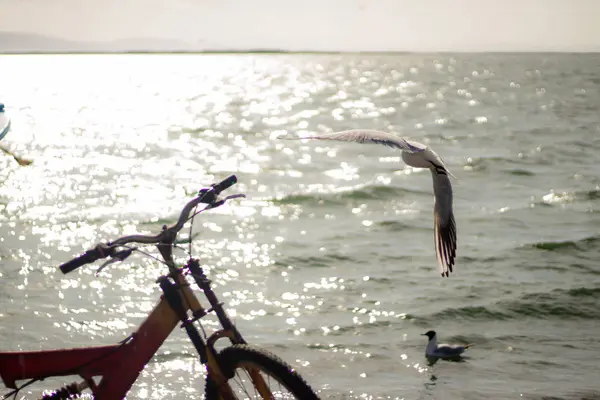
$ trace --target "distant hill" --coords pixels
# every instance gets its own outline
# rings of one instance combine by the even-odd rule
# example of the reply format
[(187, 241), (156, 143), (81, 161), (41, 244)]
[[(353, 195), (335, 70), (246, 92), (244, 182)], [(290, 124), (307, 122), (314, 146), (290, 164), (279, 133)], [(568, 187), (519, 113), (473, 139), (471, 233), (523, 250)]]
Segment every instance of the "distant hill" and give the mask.
[[(205, 47), (203, 41), (198, 41), (196, 45), (174, 39), (146, 38), (132, 38), (101, 42), (84, 42), (69, 40), (48, 36), (27, 33), (13, 32), (0, 32), (0, 54), (29, 54), (58, 53), (207, 53), (211, 54), (218, 53), (264, 53), (268, 54), (283, 53), (289, 53), (290, 51), (274, 48), (229, 49)], [(305, 51), (292, 51), (303, 53), (338, 53), (336, 52), (316, 52), (309, 50)]]
[(83, 48), (85, 44), (66, 40), (33, 34), (23, 33), (0, 32), (0, 52), (6, 53), (19, 52), (37, 52), (49, 49), (60, 51), (67, 51), (79, 48)]
[(189, 43), (177, 40), (148, 38), (135, 38), (101, 42), (82, 42), (35, 34), (14, 32), (0, 32), (0, 53), (75, 53), (82, 52), (86, 53), (105, 52), (170, 52), (201, 51), (200, 46), (195, 46)]

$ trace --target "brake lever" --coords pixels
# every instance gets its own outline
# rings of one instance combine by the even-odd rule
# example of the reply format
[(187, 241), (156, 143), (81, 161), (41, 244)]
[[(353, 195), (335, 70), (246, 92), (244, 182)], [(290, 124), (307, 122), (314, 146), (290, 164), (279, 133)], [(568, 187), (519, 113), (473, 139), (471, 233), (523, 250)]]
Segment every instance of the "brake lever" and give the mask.
[(105, 262), (99, 267), (95, 273), (95, 276), (98, 276), (101, 271), (109, 265), (120, 261), (124, 261), (127, 258), (136, 250), (137, 250), (137, 247), (127, 249), (116, 252), (111, 255), (111, 259)]
[(225, 197), (225, 198), (218, 201), (211, 202), (204, 210), (206, 210), (216, 208), (222, 206), (226, 201), (231, 199), (243, 197), (247, 197), (243, 194), (235, 194)]
[(112, 259), (105, 262), (96, 270), (95, 275), (96, 277), (99, 276), (100, 272), (109, 265), (118, 261), (120, 261), (117, 259)]
[(245, 198), (246, 196), (245, 194), (239, 193), (240, 194), (236, 194), (230, 195), (226, 197), (222, 200), (224, 202), (231, 199), (240, 198)]
[(218, 201), (214, 200), (211, 202), (203, 209), (200, 212), (219, 207), (223, 205), (228, 200), (236, 198), (241, 198), (241, 197), (245, 198), (247, 196), (244, 194), (233, 194), (235, 195), (230, 195)]

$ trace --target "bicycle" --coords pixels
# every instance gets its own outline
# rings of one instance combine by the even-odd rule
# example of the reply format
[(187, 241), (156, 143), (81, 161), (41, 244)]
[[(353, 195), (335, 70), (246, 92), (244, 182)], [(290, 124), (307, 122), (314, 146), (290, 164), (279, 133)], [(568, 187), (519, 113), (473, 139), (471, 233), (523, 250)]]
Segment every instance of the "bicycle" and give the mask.
[[(218, 195), (238, 181), (233, 174), (221, 182), (200, 190), (197, 196), (184, 206), (176, 223), (170, 227), (164, 226), (158, 235), (128, 235), (106, 243), (102, 243), (60, 266), (60, 270), (66, 274), (84, 265), (101, 259), (110, 258), (97, 271), (114, 262), (123, 261), (139, 248), (132, 244), (152, 244), (156, 246), (170, 272), (156, 280), (163, 294), (158, 303), (134, 333), (115, 345), (82, 348), (0, 353), (0, 375), (6, 387), (13, 390), (1, 399), (15, 398), (24, 387), (48, 377), (78, 375), (82, 380), (43, 394), (42, 400), (70, 399), (81, 395), (87, 388), (96, 400), (123, 399), (144, 367), (173, 330), (181, 323), (207, 371), (204, 398), (230, 400), (244, 398), (260, 398), (264, 399), (293, 398), (305, 400), (318, 399), (314, 391), (291, 366), (270, 352), (248, 344), (228, 316), (223, 306), (211, 288), (211, 282), (206, 276), (198, 260), (192, 257), (191, 247), (193, 218), (200, 213), (220, 206), (230, 199), (244, 197), (244, 194), (234, 194), (219, 200)], [(178, 267), (173, 260), (173, 249), (177, 244), (177, 235), (190, 220), (189, 257), (184, 267)], [(221, 328), (208, 336), (202, 336), (195, 323), (210, 313), (216, 314)], [(210, 305), (208, 309), (203, 308), (192, 289), (188, 277), (192, 277), (196, 284), (203, 292)], [(215, 342), (227, 338), (230, 344), (222, 350), (215, 349)], [(20, 386), (15, 381), (30, 380)], [(206, 205), (198, 210), (200, 204)]]

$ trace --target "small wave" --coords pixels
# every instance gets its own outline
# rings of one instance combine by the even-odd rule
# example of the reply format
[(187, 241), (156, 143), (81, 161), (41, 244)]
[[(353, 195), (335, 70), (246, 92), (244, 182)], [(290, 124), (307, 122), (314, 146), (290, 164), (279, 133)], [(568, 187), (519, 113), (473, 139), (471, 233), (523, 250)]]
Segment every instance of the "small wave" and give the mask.
[(487, 307), (481, 306), (468, 306), (466, 307), (456, 308), (450, 309), (446, 309), (441, 312), (437, 313), (431, 317), (435, 320), (444, 319), (483, 320), (505, 320), (511, 318), (508, 314), (498, 311), (493, 310)]
[(596, 190), (592, 190), (585, 192), (581, 192), (582, 195), (589, 200), (595, 200), (600, 199), (600, 189), (594, 189)]
[(483, 263), (487, 264), (505, 260), (505, 257), (501, 256), (481, 256), (475, 257), (467, 255), (465, 255), (461, 257), (462, 263)]
[(323, 205), (334, 205), (342, 203), (336, 200), (330, 196), (317, 193), (313, 194), (292, 194), (277, 198), (272, 200), (273, 203), (285, 205), (286, 204), (292, 204), (296, 205), (303, 204), (312, 204), (317, 203)]
[(600, 288), (588, 288), (582, 287), (567, 290), (557, 289), (551, 292), (533, 293), (528, 293), (515, 300), (499, 302), (493, 305), (485, 306), (474, 306), (446, 309), (431, 316), (435, 320), (457, 319), (468, 320), (503, 320), (529, 318), (544, 319), (558, 318), (563, 319), (600, 319), (600, 309), (597, 305), (600, 298)]
[(519, 365), (521, 365), (531, 367), (547, 367), (558, 366), (562, 365), (560, 363), (546, 360), (532, 359), (534, 360), (529, 360), (519, 361), (521, 360), (514, 361), (514, 364)]
[(596, 236), (594, 236), (572, 241), (565, 241), (540, 242), (525, 246), (525, 248), (533, 248), (541, 250), (552, 251), (576, 250), (587, 251), (590, 247), (595, 245), (600, 242), (600, 237)]
[(528, 170), (522, 169), (514, 169), (506, 171), (509, 174), (517, 176), (533, 176), (536, 174), (533, 172)]
[(527, 395), (523, 396), (524, 399), (529, 400), (600, 400), (600, 392), (592, 390), (593, 391), (576, 391), (569, 394), (558, 397), (554, 395)]
[(346, 204), (350, 201), (357, 200), (363, 201), (368, 200), (375, 200), (379, 201), (389, 199), (395, 199), (403, 197), (408, 194), (425, 194), (430, 195), (430, 193), (419, 191), (415, 191), (402, 188), (384, 185), (368, 185), (327, 193), (302, 193), (292, 194), (273, 199), (272, 202), (279, 204), (311, 204), (334, 205), (341, 205)]
[(583, 287), (581, 288), (576, 288), (568, 290), (567, 292), (570, 296), (577, 297), (600, 297), (600, 288), (587, 288)]
[(419, 227), (401, 222), (396, 220), (385, 220), (374, 223), (383, 229), (383, 230), (391, 232), (396, 232), (408, 230), (413, 231), (418, 230), (429, 231), (430, 229), (429, 227), (425, 228), (423, 227)]
[(530, 336), (526, 335), (519, 335), (517, 334), (513, 335), (510, 334), (506, 335), (501, 335), (494, 338), (496, 340), (501, 341), (522, 342), (526, 341), (526, 340), (530, 339)]
[(276, 262), (275, 265), (280, 266), (296, 265), (303, 267), (330, 267), (330, 266), (340, 262), (348, 263), (349, 262), (357, 262), (351, 257), (342, 255), (334, 253), (329, 253), (322, 256), (294, 256), (286, 258)]
[(534, 175), (534, 173), (528, 170), (523, 169), (523, 165), (543, 165), (544, 163), (524, 158), (516, 158), (509, 156), (491, 156), (473, 157), (469, 157), (465, 166), (465, 168), (475, 171), (483, 171), (499, 165), (515, 166), (505, 172), (516, 175)]
[(594, 190), (589, 190), (570, 192), (556, 192), (552, 191), (546, 195), (542, 196), (541, 200), (535, 204), (540, 205), (550, 206), (558, 204), (575, 203), (585, 201), (595, 201), (600, 200), (600, 189), (592, 189)]

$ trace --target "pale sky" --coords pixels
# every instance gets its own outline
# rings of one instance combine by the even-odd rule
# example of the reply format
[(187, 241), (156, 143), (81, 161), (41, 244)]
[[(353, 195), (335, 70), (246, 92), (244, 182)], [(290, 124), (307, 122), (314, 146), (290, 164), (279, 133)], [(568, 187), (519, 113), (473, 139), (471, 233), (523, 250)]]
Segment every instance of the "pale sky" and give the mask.
[(197, 49), (240, 49), (263, 48), (292, 50), (375, 51), (600, 51), (600, 0), (296, 0), (55, 0), (0, 0), (0, 49), (12, 39), (7, 33), (27, 33), (81, 42), (108, 42), (116, 40), (143, 39), (175, 40)]

